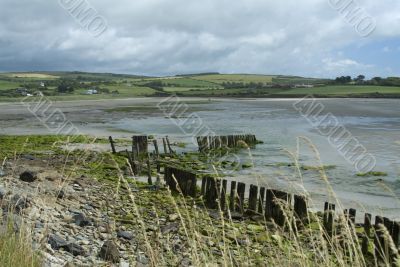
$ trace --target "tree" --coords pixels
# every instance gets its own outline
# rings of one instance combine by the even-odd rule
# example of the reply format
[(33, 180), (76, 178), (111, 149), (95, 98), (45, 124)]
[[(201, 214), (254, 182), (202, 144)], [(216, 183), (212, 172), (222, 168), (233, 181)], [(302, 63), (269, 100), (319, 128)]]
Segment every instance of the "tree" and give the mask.
[(61, 81), (57, 88), (57, 91), (61, 93), (69, 93), (73, 92), (75, 88), (74, 89), (75, 85), (74, 82), (67, 80), (61, 80)]
[(359, 75), (353, 80), (356, 81), (358, 83), (363, 83), (365, 79), (365, 76), (363, 75)]

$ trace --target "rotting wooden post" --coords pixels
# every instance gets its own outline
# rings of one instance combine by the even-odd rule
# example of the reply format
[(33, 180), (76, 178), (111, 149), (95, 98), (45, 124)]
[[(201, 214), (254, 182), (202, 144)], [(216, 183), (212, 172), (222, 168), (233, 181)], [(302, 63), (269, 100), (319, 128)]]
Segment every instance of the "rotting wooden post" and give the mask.
[(217, 190), (216, 179), (213, 177), (209, 177), (208, 183), (210, 184), (209, 187), (208, 202), (207, 200), (208, 204), (207, 206), (212, 209), (214, 209), (216, 208)]
[(335, 204), (330, 204), (332, 203), (325, 202), (324, 209), (324, 216), (323, 225), (325, 229), (326, 234), (330, 237), (332, 237), (333, 232), (333, 228), (335, 209)]
[(149, 152), (148, 154), (147, 152), (147, 172), (148, 180), (148, 184), (151, 185), (153, 184), (152, 180), (151, 171), (150, 156)]
[(249, 194), (248, 207), (247, 212), (250, 213), (255, 213), (257, 212), (257, 208), (258, 192), (258, 187), (254, 185), (250, 185)]
[(246, 184), (239, 182), (237, 188), (238, 202), (237, 211), (244, 213), (244, 206), (245, 192)]
[(384, 225), (389, 233), (390, 234), (391, 234), (392, 228), (392, 222), (389, 218), (385, 217), (383, 218), (384, 220)]
[(369, 237), (365, 234), (363, 234), (362, 238), (362, 242), (361, 249), (362, 253), (364, 256), (368, 254), (369, 244)]
[(190, 172), (187, 178), (187, 185), (186, 189), (187, 191), (187, 195), (188, 195), (194, 198), (195, 196), (196, 198), (197, 181), (197, 179), (196, 174)]
[(285, 207), (284, 205), (288, 205), (289, 197), (288, 193), (281, 191), (277, 190), (273, 190), (273, 196), (272, 215), (274, 220), (276, 224), (282, 227), (285, 225), (286, 221), (285, 212), (284, 213)]
[(375, 234), (374, 238), (375, 252), (375, 256), (376, 258), (381, 260), (385, 259), (385, 245), (384, 236), (382, 228), (384, 225), (384, 221), (383, 217), (379, 216), (376, 216), (375, 219)]
[(237, 187), (236, 181), (231, 181), (230, 193), (229, 208), (231, 212), (235, 211), (236, 201), (236, 185)]
[(306, 197), (304, 196), (298, 195), (294, 195), (294, 209), (295, 215), (297, 218), (299, 220), (305, 224), (308, 218), (307, 213), (307, 204)]
[(266, 220), (271, 221), (273, 218), (272, 209), (274, 196), (273, 195), (273, 190), (271, 189), (267, 189), (266, 192), (265, 205), (265, 209), (264, 213), (265, 217)]
[(400, 236), (400, 222), (394, 221), (393, 224), (392, 237), (392, 241), (393, 239), (394, 244), (396, 247), (397, 248), (398, 248), (400, 244), (399, 240), (400, 242), (399, 234)]
[(113, 136), (109, 136), (109, 140), (111, 147), (113, 155), (114, 154), (116, 154), (115, 143), (112, 137)]
[(350, 222), (354, 225), (355, 225), (356, 213), (356, 209), (354, 209), (350, 208), (349, 211), (349, 222)]
[(372, 217), (371, 214), (367, 213), (365, 213), (364, 218), (364, 228), (365, 234), (369, 237), (370, 237)]
[(223, 212), (226, 208), (226, 196), (227, 184), (227, 180), (222, 180), (222, 185), (220, 199), (220, 203), (221, 209)]
[(170, 137), (166, 136), (166, 139), (169, 151), (170, 154), (173, 154), (174, 152), (172, 148), (170, 143), (169, 138)]
[(201, 194), (203, 197), (204, 200), (205, 198), (205, 194), (207, 179), (207, 177), (203, 177), (202, 179), (201, 190)]
[(162, 138), (164, 151), (164, 154), (168, 154), (168, 152), (165, 138)]
[(157, 157), (159, 156), (159, 152), (158, 143), (156, 139), (155, 140), (154, 138), (153, 143), (155, 149), (155, 153)]
[(264, 206), (265, 191), (265, 187), (260, 187), (259, 197), (258, 202), (258, 213), (263, 214)]

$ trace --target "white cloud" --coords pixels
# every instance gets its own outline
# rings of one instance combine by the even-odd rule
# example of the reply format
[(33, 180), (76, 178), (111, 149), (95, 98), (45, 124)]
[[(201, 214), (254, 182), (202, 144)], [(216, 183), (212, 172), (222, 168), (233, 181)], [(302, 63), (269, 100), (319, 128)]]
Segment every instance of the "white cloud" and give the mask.
[(377, 28), (369, 38), (361, 38), (351, 25), (325, 1), (313, 0), (294, 1), (240, 0), (235, 1), (221, 0), (205, 0), (201, 1), (187, 0), (120, 0), (112, 2), (104, 0), (89, 1), (108, 22), (108, 30), (98, 38), (94, 38), (83, 29), (56, 1), (36, 0), (0, 0), (0, 70), (46, 69), (104, 71), (146, 74), (169, 74), (207, 71), (288, 74), (310, 76), (334, 76), (346, 71), (351, 75), (364, 71), (372, 74), (379, 70), (379, 66), (358, 62), (342, 51), (349, 46), (358, 46), (392, 37), (400, 37), (400, 2), (393, 0), (374, 1), (366, 0), (359, 4), (377, 20)]

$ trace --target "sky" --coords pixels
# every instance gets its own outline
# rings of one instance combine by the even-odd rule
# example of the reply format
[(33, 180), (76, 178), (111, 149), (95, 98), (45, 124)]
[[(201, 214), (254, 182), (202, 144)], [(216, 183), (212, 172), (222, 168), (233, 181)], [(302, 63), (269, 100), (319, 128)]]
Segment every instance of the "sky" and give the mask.
[(275, 74), (330, 78), (343, 75), (388, 76), (400, 76), (400, 1), (396, 0), (286, 0), (282, 1), (270, 0), (116, 0), (0, 0), (0, 71), (80, 71), (124, 73), (146, 75), (170, 75), (205, 72)]

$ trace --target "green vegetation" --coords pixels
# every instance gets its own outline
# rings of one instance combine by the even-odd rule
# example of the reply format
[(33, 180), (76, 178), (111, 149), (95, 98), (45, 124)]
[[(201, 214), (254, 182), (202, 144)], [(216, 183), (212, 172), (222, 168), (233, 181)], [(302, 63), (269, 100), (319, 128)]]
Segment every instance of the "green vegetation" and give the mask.
[(0, 73), (0, 101), (15, 101), (27, 95), (44, 95), (53, 100), (64, 100), (68, 101), (81, 100), (91, 100), (115, 98), (143, 97), (156, 96), (168, 96), (172, 94), (176, 94), (183, 97), (187, 96), (210, 97), (288, 97), (292, 98), (303, 97), (310, 94), (316, 97), (373, 97), (400, 98), (400, 78), (394, 77), (385, 78), (375, 77), (367, 81), (362, 74), (353, 79), (349, 76), (339, 77), (333, 80), (309, 78), (294, 76), (245, 74), (220, 74), (216, 73), (200, 74), (195, 74), (167, 77), (148, 77), (122, 74), (100, 73), (70, 72), (38, 72), (36, 73)]
[(369, 171), (371, 172), (362, 173), (358, 173), (357, 176), (362, 177), (366, 177), (370, 176), (381, 177), (389, 175), (385, 172), (377, 171)]
[[(38, 267), (42, 266), (41, 259), (39, 255), (33, 251), (32, 246), (32, 241), (28, 235), (26, 229), (20, 229), (19, 233), (16, 233), (14, 230), (12, 219), (6, 218), (5, 220), (9, 220), (7, 229), (3, 229), (0, 233), (0, 266), (7, 266), (30, 267)], [(3, 219), (0, 215), (0, 219)]]

